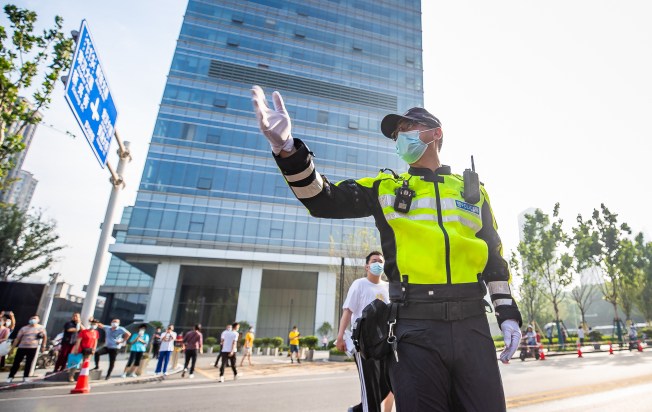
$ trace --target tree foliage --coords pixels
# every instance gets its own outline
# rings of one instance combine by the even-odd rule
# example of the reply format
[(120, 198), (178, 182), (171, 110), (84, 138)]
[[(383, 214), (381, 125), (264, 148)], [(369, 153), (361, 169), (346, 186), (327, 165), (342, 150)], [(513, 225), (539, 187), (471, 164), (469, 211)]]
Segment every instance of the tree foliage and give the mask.
[(48, 268), (56, 261), (55, 253), (64, 247), (57, 244), (59, 237), (55, 232), (56, 224), (52, 221), (45, 221), (40, 211), (32, 214), (21, 210), (15, 205), (0, 206), (0, 281), (21, 280)]
[(563, 255), (562, 250), (565, 245), (567, 237), (562, 228), (563, 221), (559, 216), (559, 204), (557, 203), (553, 209), (552, 222), (549, 216), (538, 208), (533, 214), (525, 216), (524, 235), (523, 241), (519, 243), (517, 250), (523, 263), (524, 271), (528, 273), (539, 286), (544, 297), (551, 303), (556, 321), (560, 322), (560, 304), (564, 296), (564, 290), (572, 281), (572, 275), (567, 260), (569, 255)]
[(521, 278), (521, 282), (518, 289), (519, 297), (519, 306), (521, 310), (523, 318), (528, 324), (535, 323), (543, 326), (549, 319), (550, 314), (549, 305), (542, 293), (541, 288), (537, 279), (532, 273), (526, 270), (518, 257), (517, 253), (512, 253), (509, 263), (514, 276)]
[(626, 267), (627, 260), (623, 258), (623, 247), (627, 238), (632, 232), (626, 223), (619, 224), (616, 214), (611, 212), (605, 205), (601, 204), (600, 210), (594, 209), (592, 216), (589, 220), (584, 220), (580, 214), (577, 218), (577, 225), (573, 230), (574, 234), (575, 254), (581, 262), (588, 267), (593, 266), (599, 269), (604, 279), (600, 286), (605, 300), (612, 304), (616, 322), (619, 318), (617, 309), (620, 298), (623, 276), (623, 271)]
[[(36, 32), (37, 13), (10, 5), (5, 5), (4, 10), (9, 22), (9, 28), (0, 25), (0, 191), (10, 183), (6, 181), (7, 173), (13, 166), (13, 156), (23, 150), (25, 146), (22, 141), (22, 135), (26, 126), (40, 122), (39, 110), (47, 108), (57, 81), (71, 65), (74, 42), (71, 38), (66, 38), (62, 31), (63, 19), (56, 15), (53, 28), (47, 29), (40, 34)], [(30, 90), (34, 90), (31, 95), (31, 104), (21, 96)], [(39, 73), (43, 73), (40, 85), (36, 86), (34, 81)]]

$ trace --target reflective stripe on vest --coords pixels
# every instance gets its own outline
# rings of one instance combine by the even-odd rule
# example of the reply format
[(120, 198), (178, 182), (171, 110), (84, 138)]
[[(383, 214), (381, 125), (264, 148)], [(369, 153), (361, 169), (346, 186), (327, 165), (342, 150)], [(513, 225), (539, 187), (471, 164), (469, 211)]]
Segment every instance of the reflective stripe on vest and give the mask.
[[(452, 284), (476, 283), (478, 274), (483, 272), (488, 258), (488, 248), (486, 242), (475, 235), (482, 229), (481, 211), (484, 198), (476, 204), (469, 204), (462, 199), (463, 181), (454, 175), (441, 175), (443, 183), (426, 182), (417, 176), (410, 178), (409, 188), (415, 192), (408, 214), (397, 212), (394, 207), (396, 189), (403, 183), (392, 179), (385, 179), (380, 182), (378, 197), (385, 218), (393, 231), (396, 245), (396, 264), (400, 274), (408, 274), (410, 284), (447, 284), (446, 255), (444, 229), (449, 239), (450, 251), (449, 258)], [(441, 211), (437, 209), (437, 196), (434, 184), (439, 185)], [(438, 220), (441, 214), (443, 230)], [(407, 179), (411, 176), (403, 173), (402, 177)]]

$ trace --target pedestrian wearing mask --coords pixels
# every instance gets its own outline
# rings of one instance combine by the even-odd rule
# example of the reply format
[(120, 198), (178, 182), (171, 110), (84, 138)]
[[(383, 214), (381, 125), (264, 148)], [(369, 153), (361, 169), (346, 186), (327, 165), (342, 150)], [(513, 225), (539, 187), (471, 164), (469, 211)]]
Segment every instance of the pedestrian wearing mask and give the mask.
[[(0, 314), (0, 344), (8, 341), (13, 330), (15, 323), (15, 318), (13, 312), (10, 311), (6, 314), (3, 310)], [(0, 356), (0, 368), (4, 368), (6, 359), (6, 356)], [(10, 342), (6, 343), (10, 345)]]
[(127, 364), (121, 378), (130, 377), (136, 377), (135, 371), (140, 365), (140, 363), (144, 354), (147, 350), (150, 339), (149, 335), (146, 333), (147, 325), (145, 323), (139, 327), (137, 334), (132, 335), (128, 341), (131, 345), (129, 358)]
[(61, 346), (54, 369), (54, 372), (63, 371), (66, 367), (68, 356), (75, 344), (78, 336), (78, 332), (82, 329), (84, 329), (80, 321), (80, 313), (73, 313), (71, 320), (64, 324), (64, 328), (63, 337), (61, 341)]
[[(355, 326), (357, 320), (362, 314), (365, 307), (377, 299), (389, 304), (389, 296), (388, 283), (380, 279), (384, 266), (384, 257), (380, 251), (373, 251), (365, 258), (365, 278), (356, 279), (351, 285), (342, 307), (342, 312), (336, 344), (337, 349), (346, 353), (354, 346), (346, 332), (349, 326)], [(381, 404), (384, 404), (383, 411), (392, 411), (393, 402), (387, 366), (387, 362), (383, 360), (365, 359), (356, 351), (354, 355), (360, 379), (361, 391), (362, 396), (361, 403), (348, 409), (352, 412), (381, 412)]]
[(124, 328), (120, 326), (120, 319), (113, 319), (110, 326), (104, 325), (100, 322), (97, 327), (103, 329), (105, 336), (105, 346), (96, 351), (94, 357), (95, 365), (95, 369), (99, 369), (99, 365), (100, 357), (105, 354), (109, 354), (109, 367), (105, 378), (106, 380), (110, 379), (114, 366), (118, 351), (129, 338), (132, 334)]
[(202, 353), (203, 343), (203, 336), (201, 332), (201, 325), (198, 324), (194, 326), (194, 330), (184, 335), (183, 342), (185, 349), (185, 362), (183, 371), (181, 376), (183, 379), (188, 371), (189, 362), (190, 364), (189, 378), (194, 378), (194, 370), (198, 353)]
[[(83, 366), (85, 360), (90, 358), (95, 352), (99, 338), (99, 333), (98, 328), (99, 320), (92, 318), (89, 320), (90, 325), (88, 329), (83, 329), (78, 333), (76, 342), (71, 351), (72, 354), (82, 353), (82, 360), (81, 365)], [(70, 370), (69, 380), (73, 382), (73, 370)]]
[(162, 374), (167, 376), (167, 370), (170, 357), (171, 354), (174, 349), (174, 342), (177, 336), (176, 332), (174, 332), (174, 325), (169, 325), (164, 333), (161, 334), (161, 343), (159, 351), (159, 355), (155, 372), (156, 376)]
[(155, 332), (152, 337), (152, 358), (157, 359), (159, 355), (159, 353), (161, 342), (161, 328), (157, 327)]
[(20, 329), (17, 336), (12, 342), (12, 349), (17, 347), (18, 349), (15, 355), (14, 361), (8, 377), (7, 382), (12, 382), (14, 377), (18, 370), (23, 359), (26, 359), (24, 373), (23, 381), (27, 381), (31, 370), (32, 364), (34, 362), (38, 348), (41, 347), (41, 351), (45, 351), (45, 345), (47, 341), (47, 336), (45, 328), (39, 322), (39, 318), (36, 314), (29, 319), (29, 324)]
[(384, 168), (377, 176), (331, 183), (316, 170), (313, 153), (304, 142), (291, 135), (291, 120), (279, 92), (273, 92), (274, 109), (268, 106), (264, 92), (258, 85), (252, 88), (252, 99), (260, 130), (269, 142), (277, 165), (291, 190), (314, 217), (339, 219), (373, 217), (380, 234), (382, 250), (386, 260), (384, 271), (389, 280), (392, 320), (386, 330), (395, 344), (389, 348), (389, 373), (398, 411), (469, 410), (489, 412), (506, 411), (505, 399), (493, 341), (490, 333), (483, 299), (488, 289), (506, 345), (499, 359), (507, 364), (519, 346), (522, 320), (519, 310), (511, 294), (509, 266), (502, 256), (502, 245), (487, 193), (476, 174), (470, 170), (463, 176), (452, 174), (451, 167), (441, 164), (440, 153), (443, 143), (441, 121), (422, 107), (411, 108), (404, 115), (388, 114), (381, 122), (381, 133), (396, 142), (396, 154), (409, 165), (408, 171), (400, 175)]

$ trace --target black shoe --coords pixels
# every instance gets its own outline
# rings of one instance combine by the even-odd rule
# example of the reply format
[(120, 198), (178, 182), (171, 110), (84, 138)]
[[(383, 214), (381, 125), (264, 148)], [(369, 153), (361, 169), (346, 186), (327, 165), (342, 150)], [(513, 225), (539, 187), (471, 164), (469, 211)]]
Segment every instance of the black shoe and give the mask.
[(105, 378), (105, 380), (109, 380), (110, 378), (111, 377), (107, 375)]
[(99, 368), (100, 367), (96, 366), (91, 370), (98, 370)]
[(301, 363), (299, 359), (297, 359), (297, 362), (300, 364)]

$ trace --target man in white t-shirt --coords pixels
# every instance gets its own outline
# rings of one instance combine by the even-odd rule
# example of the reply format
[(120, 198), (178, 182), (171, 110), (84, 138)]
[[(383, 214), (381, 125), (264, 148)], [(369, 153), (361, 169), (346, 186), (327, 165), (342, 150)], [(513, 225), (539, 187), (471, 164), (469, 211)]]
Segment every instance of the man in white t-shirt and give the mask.
[(159, 349), (159, 355), (157, 364), (155, 372), (155, 375), (160, 375), (161, 373), (166, 376), (168, 375), (167, 369), (170, 356), (174, 349), (174, 343), (176, 339), (177, 335), (174, 331), (174, 327), (171, 323), (163, 334), (161, 332), (161, 341)]
[[(388, 283), (379, 279), (383, 272), (384, 258), (381, 252), (373, 251), (366, 258), (365, 265), (366, 277), (355, 280), (349, 288), (346, 299), (343, 305), (343, 312), (340, 322), (336, 345), (339, 350), (344, 351), (353, 346), (348, 335), (345, 339), (345, 333), (349, 325), (355, 325), (356, 320), (361, 316), (364, 308), (376, 299), (380, 299), (389, 304)], [(354, 355), (359, 373), (361, 388), (361, 403), (349, 409), (349, 411), (381, 412), (381, 404), (385, 398), (384, 411), (391, 411), (393, 404), (393, 398), (389, 381), (387, 365), (385, 361), (368, 360), (363, 359), (357, 351)]]
[(219, 382), (224, 382), (224, 370), (227, 362), (229, 362), (234, 375), (234, 380), (237, 380), (236, 357), (237, 343), (239, 335), (238, 328), (239, 330), (239, 325), (236, 321), (232, 326), (231, 330), (224, 331), (221, 336), (221, 351), (220, 355), (221, 359), (220, 373)]

